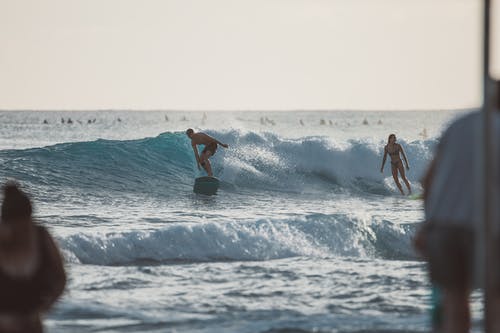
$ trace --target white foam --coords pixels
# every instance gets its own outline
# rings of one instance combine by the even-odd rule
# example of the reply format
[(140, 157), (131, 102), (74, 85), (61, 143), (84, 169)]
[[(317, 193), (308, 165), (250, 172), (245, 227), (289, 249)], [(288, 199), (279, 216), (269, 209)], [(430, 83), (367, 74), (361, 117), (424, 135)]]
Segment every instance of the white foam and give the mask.
[[(90, 264), (109, 265), (137, 262), (142, 260), (159, 262), (172, 261), (267, 260), (299, 256), (312, 257), (323, 257), (342, 256), (365, 257), (376, 256), (380, 249), (386, 257), (412, 256), (411, 245), (407, 230), (387, 222), (363, 217), (340, 214), (332, 215), (314, 214), (293, 219), (263, 219), (254, 221), (218, 223), (211, 222), (203, 223), (178, 223), (153, 231), (139, 231), (99, 234), (89, 234), (81, 233), (68, 236), (59, 240), (68, 261)], [(393, 239), (400, 239), (396, 244)]]

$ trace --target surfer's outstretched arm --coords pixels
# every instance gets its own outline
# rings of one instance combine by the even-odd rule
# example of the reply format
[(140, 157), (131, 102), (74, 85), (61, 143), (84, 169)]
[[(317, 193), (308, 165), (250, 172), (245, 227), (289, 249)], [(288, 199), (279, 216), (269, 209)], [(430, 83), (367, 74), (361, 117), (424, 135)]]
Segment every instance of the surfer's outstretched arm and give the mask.
[(380, 172), (383, 173), (383, 169), (386, 161), (388, 151), (387, 153), (387, 146), (386, 148), (385, 146), (384, 151), (383, 159), (381, 167)]
[(409, 168), (409, 164), (405, 153), (402, 146), (400, 144), (400, 150), (406, 165), (406, 169), (408, 169), (409, 171), (410, 166)]
[(192, 144), (192, 146), (196, 160), (198, 169), (201, 169), (200, 164), (200, 159), (198, 151), (196, 144)]
[(225, 148), (228, 148), (228, 145), (220, 142), (221, 141), (215, 140), (217, 144)]

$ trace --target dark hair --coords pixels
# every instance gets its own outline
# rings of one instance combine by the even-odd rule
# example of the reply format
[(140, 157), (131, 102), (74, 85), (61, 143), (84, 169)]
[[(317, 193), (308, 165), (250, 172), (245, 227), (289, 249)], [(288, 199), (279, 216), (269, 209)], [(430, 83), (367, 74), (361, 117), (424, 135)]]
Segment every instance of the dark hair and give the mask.
[(194, 131), (192, 128), (190, 128), (186, 130), (186, 134), (189, 135), (195, 132)]
[(1, 216), (2, 220), (6, 220), (18, 218), (27, 218), (31, 217), (32, 213), (32, 206), (29, 197), (23, 192), (19, 189), (18, 185), (14, 182), (7, 182), (3, 187), (3, 192), (4, 196), (2, 205), (1, 206)]
[(392, 138), (393, 136), (396, 140), (396, 135), (394, 134), (390, 134), (388, 138), (388, 143), (390, 143), (391, 136)]

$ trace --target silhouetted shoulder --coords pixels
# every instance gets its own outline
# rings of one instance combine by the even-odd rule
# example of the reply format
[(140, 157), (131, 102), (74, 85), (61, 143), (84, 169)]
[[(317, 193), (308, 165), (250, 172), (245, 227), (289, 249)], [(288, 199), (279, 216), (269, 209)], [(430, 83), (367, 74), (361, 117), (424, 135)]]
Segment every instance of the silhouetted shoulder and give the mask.
[(45, 227), (38, 225), (36, 227), (38, 232), (41, 257), (41, 261), (38, 274), (38, 282), (40, 287), (41, 309), (48, 309), (63, 293), (66, 283), (66, 276), (64, 268), (63, 259), (54, 240)]
[(39, 258), (38, 267), (33, 275), (27, 278), (17, 278), (0, 271), (0, 304), (0, 312), (19, 313), (31, 313), (40, 311), (44, 311), (50, 308), (63, 292), (66, 284), (66, 276), (62, 258), (56, 245), (46, 228), (40, 226), (36, 226), (37, 232), (37, 239), (40, 257)]
[(470, 113), (458, 118), (450, 124), (449, 128), (445, 131), (445, 135), (448, 133), (453, 133), (459, 131), (470, 129), (473, 129), (475, 125), (476, 126), (480, 125), (480, 122), (482, 114), (479, 112), (472, 112), (474, 113)]

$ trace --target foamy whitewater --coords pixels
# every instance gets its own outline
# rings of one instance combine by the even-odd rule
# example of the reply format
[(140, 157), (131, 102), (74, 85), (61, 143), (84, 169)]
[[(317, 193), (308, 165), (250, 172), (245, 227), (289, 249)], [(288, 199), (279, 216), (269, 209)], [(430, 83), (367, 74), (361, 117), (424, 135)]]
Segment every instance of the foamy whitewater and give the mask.
[[(424, 264), (419, 260), (411, 246), (411, 239), (423, 219), (422, 202), (399, 195), (390, 174), (390, 162), (386, 163), (384, 174), (379, 173), (383, 148), (390, 133), (395, 133), (406, 152), (411, 166), (408, 177), (416, 193), (421, 192), (419, 181), (447, 124), (464, 111), (406, 112), (199, 112), (44, 112), (27, 111), (23, 112), (0, 112), (0, 179), (16, 178), (33, 197), (37, 221), (49, 228), (57, 240), (65, 257), (69, 280), (65, 296), (44, 321), (47, 332), (420, 332), (429, 331), (430, 292)], [(203, 131), (230, 145), (228, 149), (220, 148), (211, 161), (216, 175), (222, 182), (217, 196), (208, 197), (192, 193), (194, 178), (203, 175), (197, 168), (189, 140), (184, 133), (188, 127)], [(479, 327), (480, 304), (476, 295), (474, 327)]]

